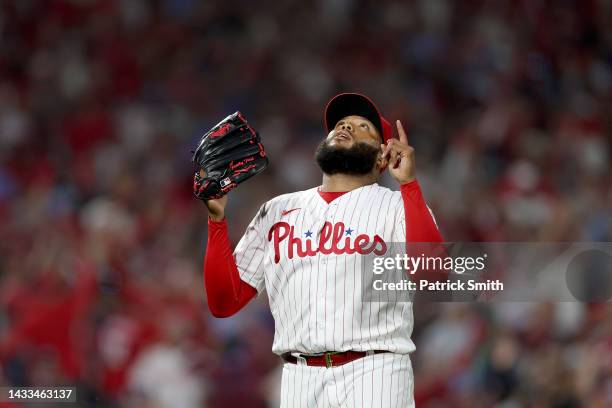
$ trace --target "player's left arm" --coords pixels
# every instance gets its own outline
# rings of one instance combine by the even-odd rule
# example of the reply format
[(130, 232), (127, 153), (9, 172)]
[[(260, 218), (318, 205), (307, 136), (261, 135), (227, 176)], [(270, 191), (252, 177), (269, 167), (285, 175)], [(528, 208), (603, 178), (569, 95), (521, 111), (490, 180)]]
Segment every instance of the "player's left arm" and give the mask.
[[(386, 145), (382, 145), (384, 159), (388, 160), (388, 168), (391, 174), (400, 184), (400, 188), (403, 205), (403, 222), (405, 229), (406, 250), (409, 255), (414, 252), (417, 256), (427, 251), (427, 255), (444, 256), (443, 248), (434, 244), (444, 242), (431, 211), (427, 205), (416, 176), (415, 155), (414, 148), (409, 145), (407, 136), (399, 119), (397, 125), (399, 139), (391, 139)], [(429, 281), (446, 280), (446, 274), (441, 271), (418, 271), (411, 277), (416, 280), (425, 279)], [(420, 243), (424, 245), (414, 245)]]
[(426, 204), (419, 184), (416, 178), (415, 153), (414, 148), (409, 144), (407, 135), (400, 121), (396, 121), (399, 139), (391, 139), (385, 144), (381, 145), (383, 159), (387, 160), (389, 172), (399, 183), (404, 207), (404, 212), (406, 223), (406, 242), (438, 243), (443, 241), (432, 214)]

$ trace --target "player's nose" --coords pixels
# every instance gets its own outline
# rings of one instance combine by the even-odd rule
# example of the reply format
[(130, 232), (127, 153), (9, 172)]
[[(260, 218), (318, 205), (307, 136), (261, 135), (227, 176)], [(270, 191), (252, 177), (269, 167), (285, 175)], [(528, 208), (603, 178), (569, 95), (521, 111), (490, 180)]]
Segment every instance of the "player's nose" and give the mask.
[(353, 128), (351, 124), (347, 123), (343, 123), (341, 126), (341, 129), (343, 129), (347, 130), (351, 132), (353, 131)]

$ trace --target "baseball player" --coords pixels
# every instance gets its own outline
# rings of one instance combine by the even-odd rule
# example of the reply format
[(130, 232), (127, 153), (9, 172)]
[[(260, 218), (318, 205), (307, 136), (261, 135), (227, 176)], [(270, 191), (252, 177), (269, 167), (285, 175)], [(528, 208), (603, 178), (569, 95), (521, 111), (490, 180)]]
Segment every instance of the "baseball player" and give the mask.
[[(416, 349), (410, 338), (413, 322), (412, 303), (361, 302), (361, 257), (367, 253), (383, 254), (389, 242), (443, 242), (437, 227), (424, 200), (416, 177), (414, 153), (400, 121), (395, 122), (399, 138), (394, 137), (392, 127), (368, 97), (354, 93), (343, 93), (331, 99), (325, 108), (324, 121), (328, 134), (316, 149), (315, 159), (323, 174), (321, 185), (307, 190), (282, 195), (268, 201), (261, 207), (233, 252), (228, 239), (225, 209), (227, 197), (205, 201), (209, 212), (208, 242), (204, 265), (204, 276), (209, 307), (215, 317), (227, 317), (236, 313), (258, 294), (266, 291), (275, 323), (275, 332), (272, 350), (283, 359), (281, 407), (414, 407), (413, 391), (414, 381), (409, 354)], [(376, 184), (385, 168), (399, 184), (399, 191), (394, 191)]]

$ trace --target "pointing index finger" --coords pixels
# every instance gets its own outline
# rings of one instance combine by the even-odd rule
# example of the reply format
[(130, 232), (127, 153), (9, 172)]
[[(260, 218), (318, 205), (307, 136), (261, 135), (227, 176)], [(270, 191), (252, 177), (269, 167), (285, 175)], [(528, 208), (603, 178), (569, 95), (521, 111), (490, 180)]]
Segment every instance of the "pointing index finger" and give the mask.
[(400, 143), (401, 142), (408, 144), (408, 138), (400, 120), (397, 120), (396, 123), (398, 131)]

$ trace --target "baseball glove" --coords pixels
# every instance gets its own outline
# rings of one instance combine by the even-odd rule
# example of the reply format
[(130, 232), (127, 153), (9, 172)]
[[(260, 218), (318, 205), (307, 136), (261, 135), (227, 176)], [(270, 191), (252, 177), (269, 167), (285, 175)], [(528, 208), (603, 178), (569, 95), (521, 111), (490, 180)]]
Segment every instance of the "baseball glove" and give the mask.
[(222, 197), (239, 184), (261, 172), (268, 166), (268, 159), (258, 133), (248, 124), (246, 118), (239, 112), (235, 112), (216, 125), (202, 137), (191, 159), (205, 172), (203, 177), (198, 169), (194, 175), (194, 194), (196, 198), (203, 200), (217, 199)]

